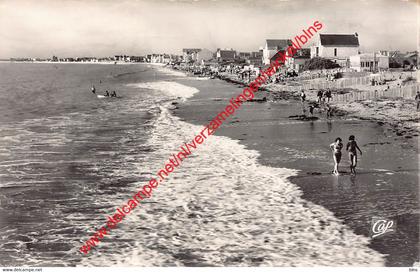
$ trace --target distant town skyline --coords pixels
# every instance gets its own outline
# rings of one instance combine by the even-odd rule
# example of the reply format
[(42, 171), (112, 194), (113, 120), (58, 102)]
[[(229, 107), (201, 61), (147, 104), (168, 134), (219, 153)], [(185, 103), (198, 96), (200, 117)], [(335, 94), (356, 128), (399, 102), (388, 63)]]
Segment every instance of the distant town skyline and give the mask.
[(412, 51), (417, 49), (419, 43), (418, 28), (419, 1), (387, 0), (364, 0), (346, 1), (318, 0), (314, 1), (292, 0), (273, 1), (269, 0), (221, 1), (214, 0), (178, 1), (150, 1), (146, 0), (118, 1), (78, 1), (54, 1), (50, 0), (30, 1), (23, 1), (0, 0), (0, 58), (19, 57), (34, 57), (47, 58), (53, 55), (61, 57), (94, 56), (100, 57), (124, 54), (131, 55), (142, 55), (154, 53), (182, 54), (182, 48), (207, 48), (211, 50), (218, 48), (231, 48), (241, 51), (255, 51), (265, 44), (265, 39), (281, 39), (292, 38), (307, 25), (315, 20), (321, 21), (325, 26), (322, 33), (358, 33), (362, 52), (367, 52), (375, 50), (391, 50)]

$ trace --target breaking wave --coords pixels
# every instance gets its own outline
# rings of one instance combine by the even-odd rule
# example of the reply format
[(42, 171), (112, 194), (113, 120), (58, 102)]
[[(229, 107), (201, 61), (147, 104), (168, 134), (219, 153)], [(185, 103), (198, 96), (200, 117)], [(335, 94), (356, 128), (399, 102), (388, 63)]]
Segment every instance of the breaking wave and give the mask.
[[(139, 208), (131, 213), (108, 240), (104, 241), (98, 248), (82, 261), (83, 265), (152, 266), (344, 266), (384, 266), (383, 255), (369, 248), (369, 239), (354, 233), (329, 211), (323, 207), (304, 200), (298, 187), (287, 180), (297, 174), (297, 170), (264, 166), (258, 162), (259, 152), (248, 149), (238, 141), (222, 136), (211, 136), (192, 153), (156, 190), (153, 196)], [(185, 142), (189, 142), (203, 128), (183, 121), (170, 113), (170, 102), (161, 107), (158, 118), (154, 121), (152, 135), (146, 143), (154, 150), (147, 160), (138, 165), (139, 171), (148, 173), (152, 177), (165, 165), (165, 160)], [(134, 85), (140, 88), (149, 88), (164, 92), (172, 97), (189, 98), (199, 90), (174, 82), (161, 81)], [(140, 187), (141, 182), (132, 186), (133, 193)]]

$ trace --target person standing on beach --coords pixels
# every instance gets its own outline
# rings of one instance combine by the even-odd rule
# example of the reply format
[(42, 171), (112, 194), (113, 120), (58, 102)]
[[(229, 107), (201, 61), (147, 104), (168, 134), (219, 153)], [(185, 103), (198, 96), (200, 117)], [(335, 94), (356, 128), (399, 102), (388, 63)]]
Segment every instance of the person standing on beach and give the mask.
[(321, 104), (322, 94), (323, 96), (322, 90), (319, 90), (317, 94), (318, 99), (318, 103)]
[(358, 146), (356, 140), (355, 142), (355, 137), (354, 135), (350, 135), (349, 138), (349, 142), (347, 143), (346, 150), (347, 151), (349, 152), (350, 166), (350, 170), (351, 174), (356, 174), (357, 158), (357, 149), (360, 153), (361, 156), (362, 154), (362, 152)]
[(309, 107), (309, 111), (312, 117), (313, 117), (314, 107), (315, 106), (311, 105)]
[(419, 111), (420, 105), (420, 91), (417, 91), (415, 98), (415, 100), (417, 104), (417, 111)]
[(330, 119), (332, 116), (332, 109), (330, 105), (328, 104), (326, 104), (326, 107), (327, 119)]
[(306, 99), (306, 93), (305, 95), (304, 90), (301, 90), (300, 99), (301, 97), (301, 102), (304, 103)]
[(327, 103), (329, 103), (332, 98), (332, 95), (331, 90), (327, 90), (326, 93)]
[(325, 103), (327, 96), (327, 90), (324, 90), (322, 96), (322, 104), (326, 104)]
[(331, 149), (333, 153), (334, 165), (334, 169), (332, 172), (333, 174), (338, 175), (339, 175), (338, 166), (341, 160), (342, 152), (341, 154), (342, 147), (343, 149), (342, 139), (338, 137), (339, 138), (336, 138), (334, 143), (330, 144), (330, 149)]

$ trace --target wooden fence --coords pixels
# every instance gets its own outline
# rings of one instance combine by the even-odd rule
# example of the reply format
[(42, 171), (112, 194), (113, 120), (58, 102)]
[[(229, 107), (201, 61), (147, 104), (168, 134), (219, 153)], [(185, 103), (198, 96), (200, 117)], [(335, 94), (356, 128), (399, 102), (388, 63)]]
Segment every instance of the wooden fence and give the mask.
[(378, 77), (374, 77), (369, 76), (365, 77), (359, 77), (347, 78), (331, 81), (314, 82), (306, 83), (303, 84), (302, 87), (304, 90), (315, 89), (339, 88), (344, 88), (349, 87), (355, 85), (366, 85), (371, 84), (372, 79), (378, 79)]
[[(367, 76), (369, 77), (362, 77), (346, 78), (338, 80), (331, 81), (309, 82), (305, 82), (301, 83), (297, 81), (295, 85), (284, 85), (283, 88), (289, 91), (292, 91), (297, 89), (301, 90), (302, 89), (306, 91), (311, 90), (325, 89), (329, 88), (334, 89), (344, 88), (355, 85), (363, 85), (371, 84), (371, 81), (373, 77)], [(385, 85), (380, 85), (383, 86)]]
[[(337, 94), (333, 96), (333, 100), (339, 102), (347, 102), (363, 100), (374, 100), (383, 97), (391, 98), (414, 99), (416, 92), (420, 90), (420, 84), (415, 84), (413, 85), (403, 86), (386, 90), (380, 89), (381, 90), (376, 90), (356, 92), (352, 92), (344, 94)], [(384, 86), (377, 86), (382, 88)]]
[[(420, 90), (420, 83), (416, 83), (405, 86), (397, 87), (386, 89), (386, 85), (378, 85), (374, 86), (376, 90), (364, 91), (354, 91), (344, 94), (333, 94), (333, 100), (341, 102), (346, 102), (362, 100), (368, 100), (377, 99), (381, 97), (397, 98), (410, 99), (414, 99), (416, 92)], [(379, 76), (368, 76), (364, 77), (360, 77), (346, 78), (338, 80), (330, 81), (312, 82), (300, 84), (296, 82), (296, 85), (287, 85), (283, 86), (283, 89), (290, 91), (310, 90), (329, 89), (340, 89), (357, 85), (370, 85), (372, 80), (372, 79), (379, 80)]]

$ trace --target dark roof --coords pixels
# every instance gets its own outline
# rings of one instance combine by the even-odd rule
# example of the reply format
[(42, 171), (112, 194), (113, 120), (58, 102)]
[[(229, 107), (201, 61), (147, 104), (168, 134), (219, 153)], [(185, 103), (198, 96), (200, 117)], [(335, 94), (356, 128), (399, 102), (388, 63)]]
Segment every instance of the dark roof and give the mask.
[(220, 58), (225, 59), (233, 59), (235, 57), (236, 53), (236, 51), (232, 50), (219, 50), (220, 54)]
[(320, 37), (321, 45), (326, 46), (355, 46), (355, 47), (359, 46), (359, 42), (358, 38), (359, 37), (354, 34), (320, 34)]
[(275, 50), (283, 49), (287, 48), (287, 47), (292, 45), (292, 43), (290, 39), (267, 39), (266, 41), (267, 47), (268, 49)]
[(201, 49), (193, 48), (184, 48), (183, 51), (184, 52), (188, 54), (200, 52), (198, 51), (201, 51)]
[(251, 53), (249, 52), (239, 52), (239, 56), (242, 57), (247, 57), (251, 56)]
[(270, 58), (270, 62), (274, 62), (279, 56), (280, 58), (280, 53), (283, 54), (285, 54), (285, 51), (283, 50), (281, 50), (279, 51)]
[(408, 53), (403, 57), (408, 58), (416, 58), (418, 56), (417, 52), (410, 52)]

